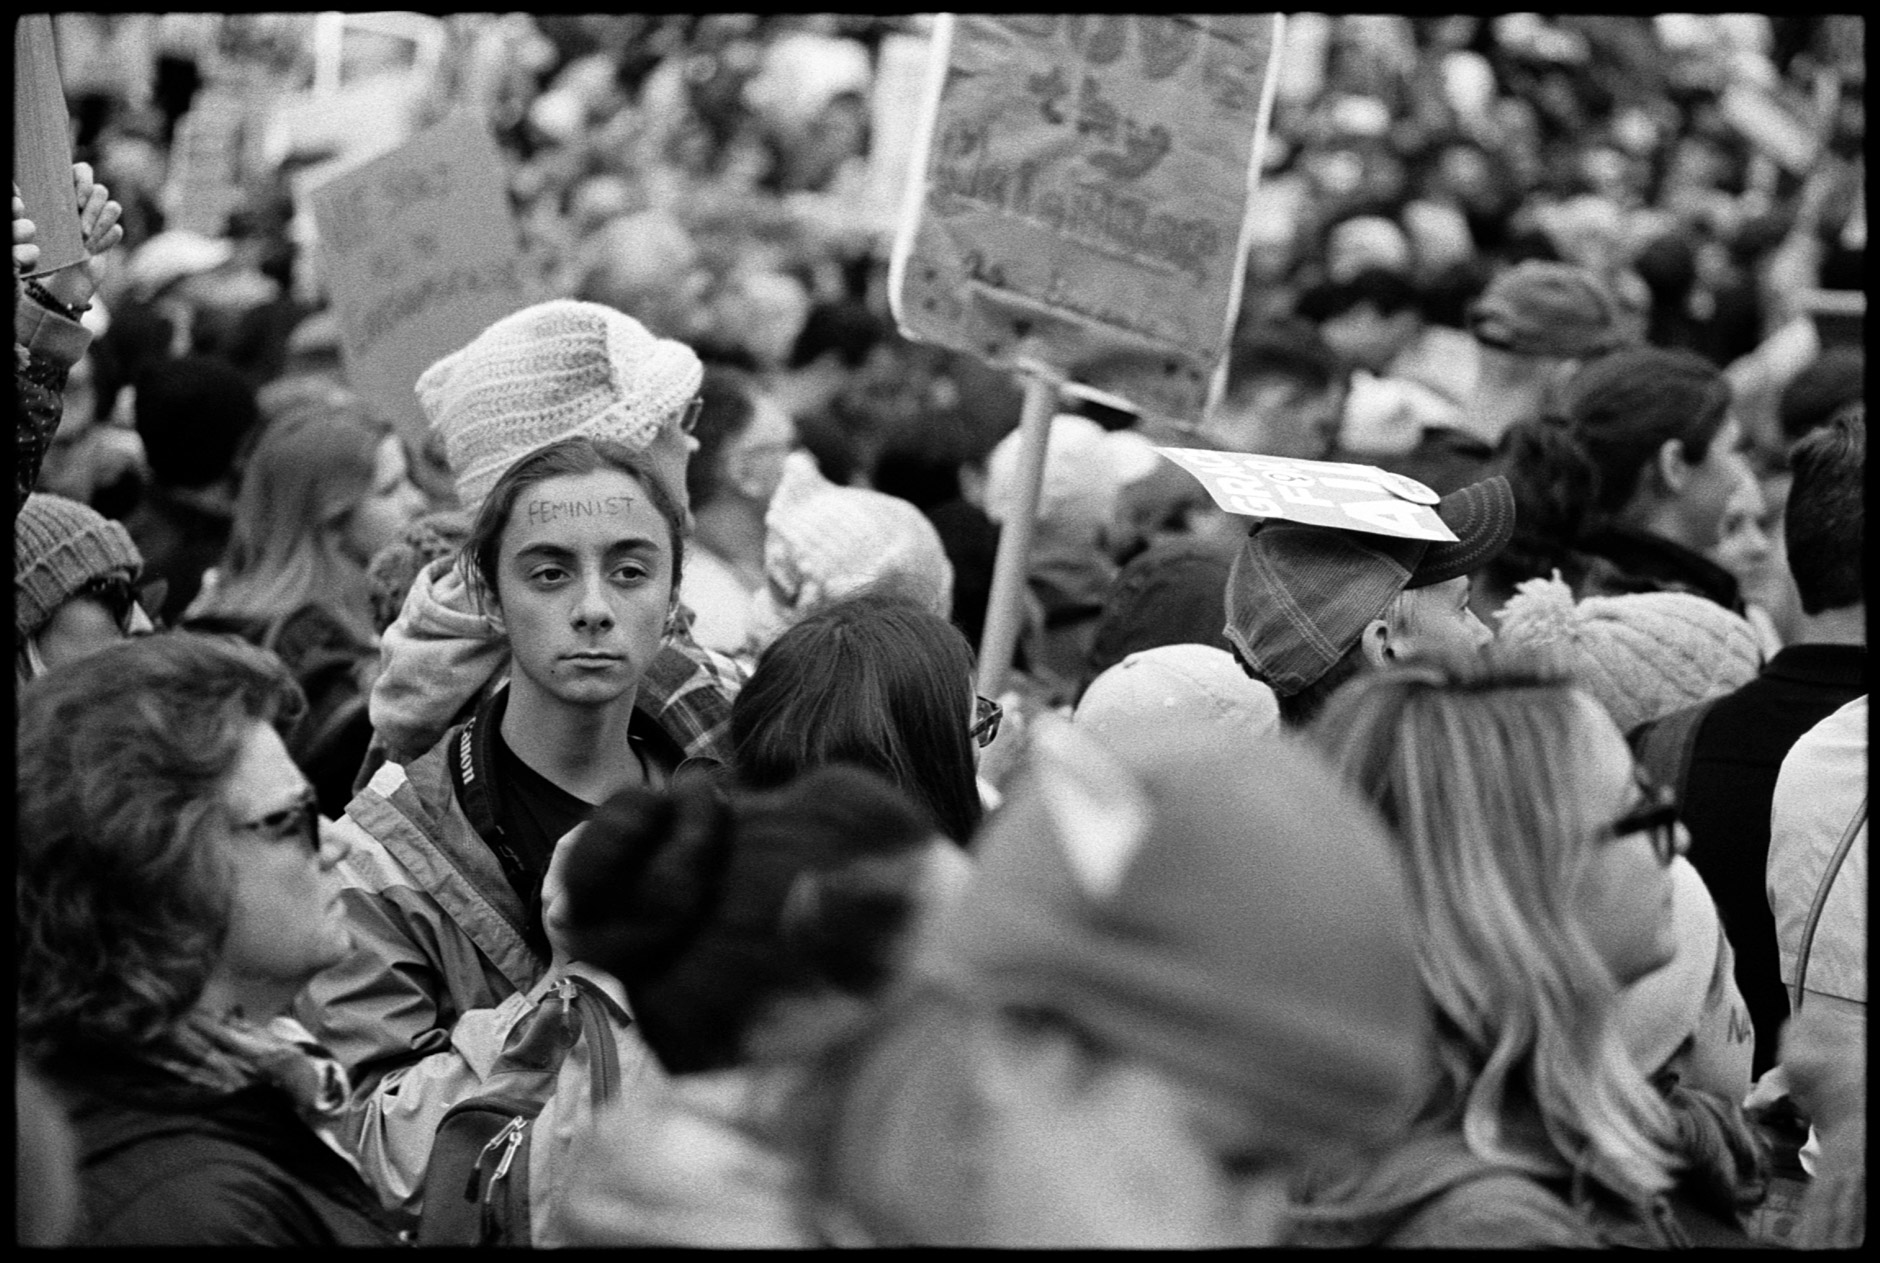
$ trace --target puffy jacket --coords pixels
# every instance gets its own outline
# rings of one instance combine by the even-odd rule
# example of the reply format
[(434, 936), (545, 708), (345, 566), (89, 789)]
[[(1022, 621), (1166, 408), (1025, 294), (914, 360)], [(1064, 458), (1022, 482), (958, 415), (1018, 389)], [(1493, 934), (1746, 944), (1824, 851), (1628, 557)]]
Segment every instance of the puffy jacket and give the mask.
[(286, 1094), (264, 1083), (229, 1094), (195, 1093), (163, 1101), (135, 1101), (99, 1094), (81, 1094), (73, 1106), (73, 1122), (80, 1146), (81, 1219), (72, 1245), (161, 1245), (380, 1246), (398, 1243), (394, 1227), (356, 1171), (299, 1117)]

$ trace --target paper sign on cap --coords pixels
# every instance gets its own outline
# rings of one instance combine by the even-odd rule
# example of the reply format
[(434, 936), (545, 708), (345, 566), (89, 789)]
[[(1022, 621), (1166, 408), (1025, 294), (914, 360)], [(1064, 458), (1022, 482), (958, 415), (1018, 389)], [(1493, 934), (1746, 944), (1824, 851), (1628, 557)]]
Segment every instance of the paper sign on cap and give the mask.
[(1372, 466), (1213, 450), (1159, 447), (1154, 450), (1195, 476), (1223, 510), (1234, 515), (1294, 521), (1306, 524), (1429, 541), (1454, 541), (1456, 537), (1434, 510), (1441, 496), (1418, 481)]

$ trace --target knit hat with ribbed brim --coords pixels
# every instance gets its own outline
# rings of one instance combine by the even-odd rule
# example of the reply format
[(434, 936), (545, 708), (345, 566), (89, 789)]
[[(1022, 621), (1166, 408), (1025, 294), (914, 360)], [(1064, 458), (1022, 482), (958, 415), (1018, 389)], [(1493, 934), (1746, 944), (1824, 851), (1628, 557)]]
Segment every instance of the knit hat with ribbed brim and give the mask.
[(15, 519), (16, 635), (22, 641), (39, 631), (65, 602), (92, 580), (116, 575), (133, 583), (143, 568), (143, 559), (125, 529), (84, 504), (53, 494), (33, 493)]
[(666, 423), (697, 395), (703, 370), (696, 354), (682, 343), (653, 336), (638, 320), (599, 303), (556, 300), (531, 306), (495, 322), (464, 347), (432, 364), (418, 379), (415, 390), (428, 419), (442, 437), (462, 506), (475, 510), (514, 461), (550, 443), (576, 435), (609, 440), (636, 452), (646, 449)]
[(937, 921), (912, 967), (1004, 1009), (1045, 1008), (1061, 1014), (1096, 1042), (1259, 1120), (1264, 1144), (1279, 1153), (1385, 1139), (1403, 1127), (1426, 1082), (1429, 1014), (1413, 953), (1408, 898), (1379, 819), (1312, 752), (1270, 735), (1238, 734), (1170, 714), (1096, 740), (1047, 716), (1036, 722), (1027, 767), (974, 843), (980, 866), (971, 883)]
[(1761, 663), (1756, 633), (1747, 621), (1705, 597), (1677, 591), (1588, 597), (1575, 604), (1571, 590), (1555, 573), (1554, 578), (1525, 580), (1498, 613), (1502, 643), (1526, 645), (1558, 656), (1577, 682), (1603, 704), (1623, 733), (1683, 708), (1729, 693), (1756, 677)]

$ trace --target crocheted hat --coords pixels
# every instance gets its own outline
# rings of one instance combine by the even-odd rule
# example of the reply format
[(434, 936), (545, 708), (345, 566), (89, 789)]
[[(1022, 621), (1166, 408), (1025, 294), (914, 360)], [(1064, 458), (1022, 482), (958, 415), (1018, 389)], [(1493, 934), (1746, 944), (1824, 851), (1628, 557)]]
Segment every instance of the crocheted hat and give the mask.
[(1553, 578), (1525, 580), (1498, 614), (1502, 642), (1532, 646), (1558, 656), (1577, 682), (1605, 706), (1623, 733), (1682, 708), (1731, 692), (1756, 676), (1761, 662), (1755, 633), (1750, 623), (1714, 602), (1694, 594), (1669, 592), (1587, 597), (1577, 603), (1556, 570)]
[(115, 575), (133, 583), (143, 568), (143, 559), (125, 529), (84, 504), (57, 495), (33, 493), (15, 520), (16, 636), (22, 641), (38, 632), (59, 608), (90, 581)]
[(678, 342), (654, 337), (638, 320), (598, 303), (556, 300), (531, 306), (495, 322), (464, 347), (433, 364), (417, 379), (416, 392), (430, 423), (442, 435), (462, 506), (475, 510), (504, 471), (519, 458), (551, 442), (578, 435), (611, 440), (637, 452), (651, 444), (663, 423), (697, 394), (703, 371), (695, 352)]
[(817, 605), (875, 585), (888, 585), (945, 619), (951, 615), (953, 570), (935, 528), (913, 504), (882, 492), (835, 485), (822, 476), (812, 457), (798, 451), (785, 459), (783, 475), (766, 515), (765, 569), (767, 584), (754, 603), (753, 624), (760, 639), (771, 638)]

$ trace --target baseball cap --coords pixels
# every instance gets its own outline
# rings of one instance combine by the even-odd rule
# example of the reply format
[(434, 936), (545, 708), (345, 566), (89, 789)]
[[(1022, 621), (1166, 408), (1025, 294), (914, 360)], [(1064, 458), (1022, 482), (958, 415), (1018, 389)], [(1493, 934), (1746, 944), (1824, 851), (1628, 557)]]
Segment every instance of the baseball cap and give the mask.
[(1586, 358), (1612, 350), (1634, 340), (1622, 306), (1609, 288), (1587, 268), (1556, 262), (1529, 259), (1497, 276), (1471, 307), (1468, 318), (1470, 331), (1480, 343), (1522, 355)]
[(1441, 499), (1435, 511), (1457, 538), (1452, 541), (1426, 541), (1269, 519), (1256, 523), (1240, 546), (1229, 574), (1224, 634), (1255, 673), (1281, 696), (1290, 696), (1309, 686), (1335, 664), (1400, 591), (1440, 583), (1475, 571), (1498, 554), (1507, 543), (1515, 525), (1515, 503), (1507, 479), (1498, 475), (1468, 485)]

